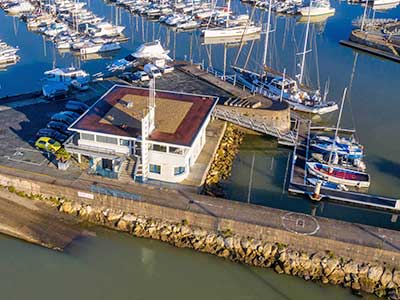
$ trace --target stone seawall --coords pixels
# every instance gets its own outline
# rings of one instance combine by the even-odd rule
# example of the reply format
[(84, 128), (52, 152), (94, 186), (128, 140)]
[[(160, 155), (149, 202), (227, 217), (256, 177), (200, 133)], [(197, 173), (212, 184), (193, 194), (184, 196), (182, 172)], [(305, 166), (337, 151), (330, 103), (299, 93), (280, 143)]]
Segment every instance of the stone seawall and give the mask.
[[(310, 218), (319, 224), (313, 232), (293, 232), (288, 223), (284, 226), (280, 225), (281, 220), (290, 220), (292, 213), (261, 207), (201, 196), (194, 198), (184, 195), (192, 200), (179, 208), (174, 206), (172, 202), (162, 205), (143, 200), (123, 199), (108, 195), (94, 194), (87, 190), (84, 183), (79, 181), (74, 189), (51, 179), (47, 182), (31, 180), (0, 174), (0, 184), (4, 186), (13, 186), (26, 195), (36, 194), (38, 198), (49, 197), (58, 197), (58, 208), (61, 212), (76, 216), (93, 223), (129, 233), (135, 236), (157, 239), (179, 247), (185, 247), (212, 254), (234, 261), (260, 267), (271, 267), (278, 272), (294, 275), (305, 279), (340, 285), (351, 288), (356, 291), (362, 291), (393, 299), (400, 299), (400, 259), (398, 235), (392, 231), (320, 218)], [(372, 237), (382, 236), (388, 239), (379, 246)], [(258, 214), (262, 214), (265, 222), (271, 221), (276, 227), (258, 222)], [(240, 212), (239, 217), (235, 219), (228, 216), (233, 211)], [(349, 233), (353, 231), (358, 240), (351, 241)], [(163, 191), (164, 199), (168, 199), (168, 191)], [(300, 221), (308, 225), (306, 217)]]

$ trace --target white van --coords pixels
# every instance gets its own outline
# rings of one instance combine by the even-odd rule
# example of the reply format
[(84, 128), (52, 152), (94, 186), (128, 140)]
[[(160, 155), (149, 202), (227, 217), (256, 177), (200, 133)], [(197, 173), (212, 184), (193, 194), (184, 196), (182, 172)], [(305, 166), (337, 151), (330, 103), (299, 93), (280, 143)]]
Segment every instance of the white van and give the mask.
[(161, 77), (162, 75), (161, 71), (154, 65), (152, 64), (146, 64), (144, 67), (144, 71), (152, 78), (154, 78)]

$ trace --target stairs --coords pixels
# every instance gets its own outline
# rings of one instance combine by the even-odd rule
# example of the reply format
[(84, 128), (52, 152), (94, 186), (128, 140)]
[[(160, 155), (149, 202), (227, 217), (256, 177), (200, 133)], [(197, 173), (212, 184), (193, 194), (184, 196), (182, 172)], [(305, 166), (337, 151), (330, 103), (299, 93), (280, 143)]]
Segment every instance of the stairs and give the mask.
[(231, 98), (227, 99), (224, 103), (224, 105), (229, 106), (239, 107), (246, 108), (256, 108), (262, 105), (260, 101), (249, 100), (238, 97), (235, 98)]
[(134, 179), (134, 174), (135, 160), (130, 158), (127, 158), (123, 163), (121, 167), (122, 168), (119, 179), (122, 181), (128, 182), (132, 182)]

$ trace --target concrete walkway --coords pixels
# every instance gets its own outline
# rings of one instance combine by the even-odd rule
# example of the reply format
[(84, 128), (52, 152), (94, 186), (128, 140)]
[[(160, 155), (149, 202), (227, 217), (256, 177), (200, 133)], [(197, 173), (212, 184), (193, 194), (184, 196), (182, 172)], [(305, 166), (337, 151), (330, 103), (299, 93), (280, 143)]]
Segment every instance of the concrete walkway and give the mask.
[(201, 152), (194, 165), (191, 167), (189, 176), (180, 184), (193, 186), (198, 187), (202, 186), (205, 180), (210, 167), (221, 140), (225, 132), (226, 126), (226, 122), (218, 120), (214, 120), (209, 123), (206, 132), (206, 143), (203, 148)]

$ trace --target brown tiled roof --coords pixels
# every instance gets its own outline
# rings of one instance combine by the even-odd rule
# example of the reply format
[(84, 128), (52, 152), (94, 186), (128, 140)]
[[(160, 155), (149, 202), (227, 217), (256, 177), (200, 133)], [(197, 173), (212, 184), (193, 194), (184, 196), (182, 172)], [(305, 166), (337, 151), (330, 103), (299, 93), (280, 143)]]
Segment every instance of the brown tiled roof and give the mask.
[[(156, 128), (150, 135), (149, 140), (186, 146), (190, 146), (203, 123), (217, 102), (216, 98), (212, 96), (203, 96), (165, 91), (156, 91)], [(116, 116), (116, 108), (120, 103), (120, 99), (126, 99), (138, 96), (137, 98), (146, 101), (149, 93), (148, 89), (120, 86), (116, 85), (104, 96), (91, 107), (71, 128), (77, 130), (82, 130), (126, 137), (138, 137), (141, 133), (140, 126), (127, 126), (121, 125), (121, 120), (132, 117), (122, 110)], [(175, 116), (177, 124), (166, 124), (166, 115)], [(171, 107), (164, 104), (169, 101), (171, 102)], [(137, 122), (126, 122), (132, 125)], [(178, 113), (180, 106), (182, 106), (181, 112)], [(172, 113), (170, 109), (176, 109)], [(160, 105), (157, 108), (157, 101)], [(161, 111), (168, 109), (168, 111)], [(171, 128), (174, 129), (172, 133)]]

